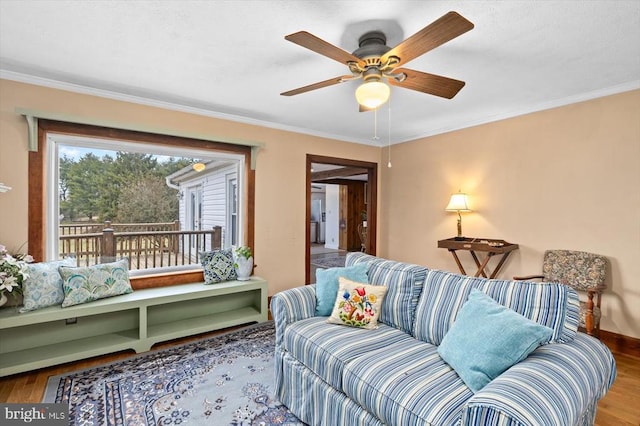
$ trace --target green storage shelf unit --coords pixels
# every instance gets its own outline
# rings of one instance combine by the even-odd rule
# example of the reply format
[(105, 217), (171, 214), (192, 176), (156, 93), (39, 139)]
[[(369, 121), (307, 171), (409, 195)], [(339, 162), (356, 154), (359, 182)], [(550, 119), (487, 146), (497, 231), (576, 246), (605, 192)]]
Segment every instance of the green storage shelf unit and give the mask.
[(101, 335), (125, 333), (129, 335), (133, 333), (139, 339), (139, 309), (131, 308), (114, 312), (105, 312), (92, 315), (77, 316), (66, 319), (57, 319), (50, 321), (7, 328), (0, 327), (0, 354), (8, 352), (21, 351), (57, 344), (67, 344), (67, 342), (78, 341)]
[(2, 354), (2, 360), (0, 364), (0, 371), (3, 376), (50, 366), (109, 353), (130, 349), (138, 342), (138, 329), (115, 334), (104, 334), (88, 338), (54, 344), (38, 346), (30, 349), (20, 350)]
[(154, 326), (149, 326), (147, 329), (148, 336), (146, 340), (149, 348), (154, 344), (160, 342), (205, 332), (210, 330), (211, 323), (217, 324), (219, 328), (225, 328), (240, 324), (251, 322), (260, 322), (264, 321), (260, 312), (256, 308), (247, 307), (230, 313), (220, 313), (202, 316), (194, 317), (182, 320), (165, 323)]
[(128, 349), (138, 352), (146, 351), (159, 342), (252, 322), (263, 322), (267, 320), (267, 282), (259, 277), (253, 277), (248, 281), (234, 281), (211, 285), (198, 283), (142, 290), (125, 295), (65, 308), (57, 306), (22, 314), (11, 308), (0, 309), (0, 377), (21, 372)]

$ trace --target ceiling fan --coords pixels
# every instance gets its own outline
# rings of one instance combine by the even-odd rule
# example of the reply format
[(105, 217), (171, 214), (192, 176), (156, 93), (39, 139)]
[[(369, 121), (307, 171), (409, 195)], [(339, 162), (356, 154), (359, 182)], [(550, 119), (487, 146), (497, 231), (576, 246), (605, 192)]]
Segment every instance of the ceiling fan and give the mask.
[(386, 46), (386, 35), (380, 31), (369, 31), (359, 38), (359, 48), (352, 53), (343, 50), (305, 31), (301, 31), (285, 36), (285, 39), (294, 43), (347, 65), (351, 74), (337, 77), (281, 93), (284, 96), (292, 96), (344, 82), (362, 78), (364, 82), (356, 91), (356, 97), (362, 110), (374, 109), (387, 101), (390, 91), (384, 80), (391, 85), (421, 92), (449, 99), (453, 98), (464, 86), (464, 82), (446, 77), (400, 67), (408, 62), (472, 29), (475, 25), (452, 10), (393, 48)]

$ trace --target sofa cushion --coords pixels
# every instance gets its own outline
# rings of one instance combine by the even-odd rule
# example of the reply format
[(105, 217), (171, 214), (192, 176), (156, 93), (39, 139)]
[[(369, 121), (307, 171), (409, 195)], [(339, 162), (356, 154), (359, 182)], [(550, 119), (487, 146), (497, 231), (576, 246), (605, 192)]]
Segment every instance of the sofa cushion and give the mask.
[(354, 281), (363, 282), (368, 282), (367, 271), (367, 265), (363, 263), (349, 267), (339, 267), (324, 269), (320, 268), (316, 270), (316, 310), (315, 314), (318, 316), (329, 316), (335, 303), (338, 290), (338, 281), (339, 277), (344, 277)]
[(513, 365), (524, 359), (544, 341), (549, 339), (553, 331), (548, 327), (539, 324), (498, 303), (478, 289), (472, 289), (468, 299), (459, 312), (454, 323), (438, 348), (438, 353), (457, 373), (473, 392), (477, 392), (492, 380)]
[(349, 280), (343, 277), (339, 277), (339, 285), (334, 306), (331, 315), (327, 320), (328, 323), (337, 324), (366, 329), (375, 329), (379, 327), (377, 322), (380, 312), (381, 305), (388, 287), (376, 285), (370, 285)]
[(416, 306), (421, 294), (427, 271), (425, 267), (380, 258), (362, 253), (352, 252), (347, 254), (345, 264), (350, 266), (365, 262), (369, 264), (368, 275), (369, 283), (376, 285), (384, 285), (389, 288), (383, 302), (380, 318), (380, 322), (399, 329), (407, 333), (412, 333)]
[(428, 270), (426, 281), (416, 312), (416, 317), (413, 335), (419, 339), (438, 346), (454, 322), (459, 310), (467, 299), (472, 288), (477, 288), (501, 304), (517, 312), (527, 318), (553, 330), (551, 337), (542, 343), (561, 343), (570, 341), (575, 337), (578, 325), (579, 305), (577, 293), (569, 287), (556, 283), (541, 283), (506, 280), (493, 280), (469, 277), (437, 270)]
[(326, 323), (326, 317), (313, 317), (290, 324), (285, 330), (283, 348), (299, 361), (328, 383), (338, 389), (342, 389), (342, 375), (345, 364), (362, 355), (366, 355), (376, 350), (395, 344), (403, 346), (415, 340), (407, 334), (380, 323), (379, 328), (372, 330), (365, 330)]
[(390, 345), (378, 351), (356, 358), (344, 368), (343, 389), (346, 394), (388, 425), (454, 425), (458, 423), (464, 403), (474, 395), (455, 372), (440, 357), (435, 346), (411, 338), (409, 343)]

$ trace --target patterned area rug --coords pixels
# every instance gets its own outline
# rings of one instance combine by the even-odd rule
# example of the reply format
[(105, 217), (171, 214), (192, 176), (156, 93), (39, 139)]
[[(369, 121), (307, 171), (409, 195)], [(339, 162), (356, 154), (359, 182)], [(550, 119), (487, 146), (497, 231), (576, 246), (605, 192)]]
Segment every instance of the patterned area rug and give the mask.
[(343, 254), (330, 254), (328, 255), (318, 255), (318, 257), (312, 257), (310, 261), (311, 264), (318, 267), (324, 268), (341, 267), (345, 267), (345, 260), (346, 256)]
[(304, 425), (273, 396), (275, 331), (273, 321), (268, 321), (225, 334), (167, 349), (147, 353), (114, 363), (49, 378), (43, 402), (70, 403), (70, 424), (77, 425), (226, 425)]

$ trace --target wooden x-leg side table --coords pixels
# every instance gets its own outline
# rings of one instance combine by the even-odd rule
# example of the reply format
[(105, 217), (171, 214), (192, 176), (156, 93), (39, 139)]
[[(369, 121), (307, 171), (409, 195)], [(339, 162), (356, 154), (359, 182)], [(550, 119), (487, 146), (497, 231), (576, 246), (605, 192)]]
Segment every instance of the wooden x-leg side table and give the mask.
[[(503, 240), (496, 240), (476, 238), (465, 238), (461, 240), (453, 238), (438, 241), (438, 247), (447, 249), (453, 256), (460, 271), (463, 275), (467, 274), (456, 252), (458, 250), (464, 250), (469, 252), (473, 259), (478, 269), (474, 275), (476, 277), (495, 278), (511, 252), (518, 249), (518, 245), (507, 242)], [(495, 269), (491, 272), (487, 266), (492, 257), (497, 255), (502, 255)], [(487, 256), (481, 261), (476, 252), (485, 252)]]

